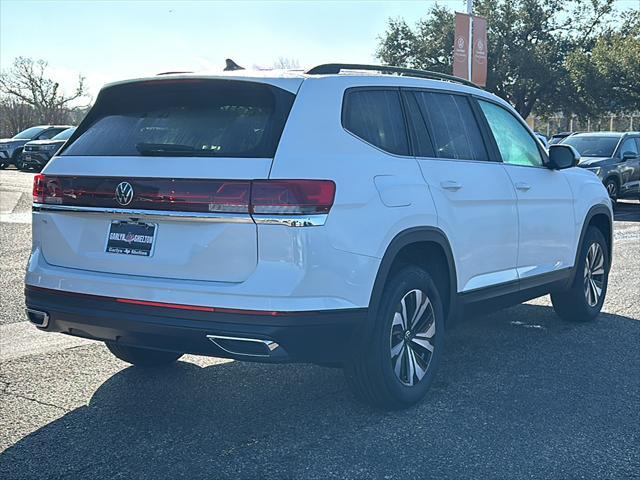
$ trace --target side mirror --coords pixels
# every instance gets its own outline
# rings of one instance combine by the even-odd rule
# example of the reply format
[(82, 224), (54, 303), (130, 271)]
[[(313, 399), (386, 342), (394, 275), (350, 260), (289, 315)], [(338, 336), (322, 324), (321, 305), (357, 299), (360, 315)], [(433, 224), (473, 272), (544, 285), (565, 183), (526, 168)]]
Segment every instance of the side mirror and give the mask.
[(566, 144), (556, 144), (549, 147), (548, 155), (549, 161), (547, 167), (554, 170), (559, 170), (573, 167), (577, 165), (580, 159), (580, 155), (576, 149), (570, 145)]
[(637, 154), (630, 151), (627, 151), (622, 154), (622, 160), (626, 160), (633, 159), (637, 156)]

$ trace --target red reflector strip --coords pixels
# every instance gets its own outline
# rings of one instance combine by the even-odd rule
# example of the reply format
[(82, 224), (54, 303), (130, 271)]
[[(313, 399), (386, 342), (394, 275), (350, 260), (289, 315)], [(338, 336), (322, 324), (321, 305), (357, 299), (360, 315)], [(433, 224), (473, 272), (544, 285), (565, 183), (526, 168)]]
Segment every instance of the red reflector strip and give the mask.
[(164, 303), (158, 302), (137, 300), (117, 298), (116, 301), (120, 303), (139, 305), (167, 308), (183, 310), (197, 311), (214, 312), (217, 310), (212, 307), (196, 306)]
[(252, 315), (273, 316), (286, 315), (290, 312), (265, 311), (259, 310), (252, 310), (234, 309), (213, 307), (197, 306), (178, 304), (174, 304), (159, 302), (117, 298), (116, 302), (120, 303), (138, 305), (172, 309), (194, 311), (199, 311), (215, 313), (222, 313), (239, 314)]

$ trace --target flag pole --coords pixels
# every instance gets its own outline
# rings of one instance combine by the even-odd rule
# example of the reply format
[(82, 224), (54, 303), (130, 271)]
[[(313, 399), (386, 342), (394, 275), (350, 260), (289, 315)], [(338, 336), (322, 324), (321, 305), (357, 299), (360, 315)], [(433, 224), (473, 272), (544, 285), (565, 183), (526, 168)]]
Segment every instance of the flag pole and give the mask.
[(473, 0), (466, 0), (467, 8), (467, 13), (469, 16), (469, 22), (468, 47), (469, 51), (468, 58), (468, 79), (470, 82), (472, 78), (472, 67), (473, 45), (473, 39), (472, 35), (473, 29)]

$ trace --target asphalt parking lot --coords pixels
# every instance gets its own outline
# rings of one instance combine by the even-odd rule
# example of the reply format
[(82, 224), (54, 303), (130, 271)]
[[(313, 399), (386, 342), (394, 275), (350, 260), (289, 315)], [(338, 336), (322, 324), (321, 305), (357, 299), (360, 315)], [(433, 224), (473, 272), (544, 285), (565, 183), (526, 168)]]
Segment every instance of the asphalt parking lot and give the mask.
[(466, 319), (449, 332), (443, 365), (427, 399), (416, 407), (402, 412), (384, 413), (359, 404), (350, 395), (340, 370), (306, 365), (263, 365), (189, 356), (170, 368), (141, 372), (112, 357), (102, 344), (37, 331), (24, 321), (22, 275), (30, 250), (30, 194), (32, 174), (8, 170), (0, 173), (0, 478), (384, 478), (626, 479), (640, 476), (640, 203), (624, 202), (616, 212), (614, 260), (605, 310), (596, 322), (582, 325), (562, 323), (544, 298), (486, 316)]

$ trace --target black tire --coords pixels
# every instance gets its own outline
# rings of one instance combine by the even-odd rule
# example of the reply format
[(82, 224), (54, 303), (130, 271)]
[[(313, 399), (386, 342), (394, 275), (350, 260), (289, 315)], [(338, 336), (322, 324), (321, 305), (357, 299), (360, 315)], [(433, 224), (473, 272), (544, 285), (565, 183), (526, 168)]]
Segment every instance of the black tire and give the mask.
[(21, 171), (26, 171), (30, 169), (30, 167), (24, 163), (21, 159), (19, 159), (16, 164), (17, 169)]
[[(593, 320), (598, 316), (605, 300), (608, 284), (608, 277), (610, 266), (609, 251), (604, 237), (600, 230), (592, 226), (587, 229), (580, 251), (576, 267), (576, 273), (572, 284), (569, 289), (565, 291), (552, 293), (551, 300), (555, 311), (564, 320), (575, 322), (585, 322)], [(601, 253), (601, 257), (597, 257), (588, 262), (587, 258), (593, 258), (592, 248)], [(603, 262), (600, 268), (600, 258)], [(596, 292), (599, 287), (600, 293)], [(599, 273), (601, 268), (603, 273)]]
[[(347, 383), (357, 398), (373, 406), (387, 410), (395, 410), (409, 407), (423, 399), (429, 389), (439, 365), (444, 347), (444, 316), (441, 297), (435, 283), (429, 273), (417, 267), (405, 267), (396, 273), (388, 282), (383, 292), (383, 298), (366, 345), (344, 366)], [(415, 305), (419, 305), (416, 290), (420, 290), (422, 298), (427, 298), (430, 302), (423, 314), (416, 319), (412, 327), (405, 330), (403, 323), (398, 323), (398, 314), (402, 320), (401, 309), (401, 300), (405, 301), (406, 319), (412, 317), (416, 310)], [(426, 338), (433, 349), (431, 353), (416, 342), (424, 342)], [(414, 371), (411, 375), (411, 385), (409, 381), (412, 358)], [(400, 348), (398, 355), (394, 356), (392, 350)], [(420, 379), (419, 375), (424, 366), (426, 371)], [(396, 374), (399, 361), (401, 366)]]
[(12, 158), (12, 162), (18, 170), (22, 170), (22, 149), (18, 149), (13, 153)]
[(613, 204), (616, 204), (620, 194), (620, 190), (618, 182), (614, 177), (609, 177), (611, 178), (606, 179), (604, 183), (606, 189)]
[(174, 352), (136, 347), (118, 344), (113, 342), (105, 342), (107, 347), (113, 355), (122, 360), (133, 365), (143, 367), (151, 367), (168, 365), (178, 360), (183, 354), (178, 352)]

